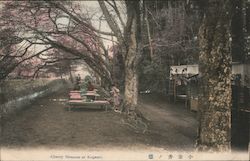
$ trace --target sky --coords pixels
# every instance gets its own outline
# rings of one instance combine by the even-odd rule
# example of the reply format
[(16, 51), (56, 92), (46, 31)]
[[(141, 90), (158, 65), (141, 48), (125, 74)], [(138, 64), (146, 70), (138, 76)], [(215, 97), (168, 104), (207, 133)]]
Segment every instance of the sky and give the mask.
[[(103, 15), (101, 9), (97, 0), (93, 0), (91, 1), (80, 1), (80, 2), (83, 6), (83, 8), (86, 7), (89, 9), (87, 10), (93, 13), (95, 12), (96, 14), (96, 18), (99, 20), (93, 21), (93, 25), (98, 29), (100, 24), (99, 17)], [(121, 2), (123, 1), (116, 1), (117, 6), (119, 9), (121, 16), (124, 20), (125, 23), (126, 21), (126, 10), (122, 4)], [(101, 26), (100, 30), (102, 31), (109, 32), (111, 31), (106, 21), (104, 20), (102, 20), (101, 22)], [(105, 45), (110, 47), (111, 45), (112, 47), (112, 43), (111, 41), (107, 41), (103, 40)], [(117, 22), (120, 27), (121, 27), (121, 25), (118, 20)], [(117, 38), (113, 37), (114, 40), (117, 40), (115, 39)], [(110, 39), (112, 38), (110, 37), (106, 37)], [(106, 6), (109, 8), (109, 5)], [(104, 17), (102, 18), (104, 19)]]
[[(95, 19), (99, 19), (100, 16), (102, 16), (102, 12), (99, 6), (98, 1), (81, 1), (80, 3), (84, 6), (82, 7), (87, 7), (88, 11), (91, 13), (96, 13)], [(104, 19), (103, 21), (102, 19), (101, 24), (99, 20), (95, 20), (94, 22), (93, 20), (93, 24), (98, 30), (100, 26), (100, 30), (102, 31), (109, 32), (111, 31), (108, 25)], [(112, 42), (111, 41), (103, 40), (106, 47), (107, 48), (112, 46)], [(109, 36), (103, 36), (109, 39), (111, 39), (111, 37)]]

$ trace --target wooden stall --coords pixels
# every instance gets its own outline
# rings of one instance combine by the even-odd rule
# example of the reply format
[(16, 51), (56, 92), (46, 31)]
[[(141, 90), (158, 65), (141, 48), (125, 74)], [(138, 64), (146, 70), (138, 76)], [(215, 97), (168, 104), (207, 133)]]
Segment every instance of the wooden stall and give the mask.
[(197, 93), (197, 89), (196, 91), (197, 86), (196, 81), (198, 74), (198, 65), (181, 65), (179, 66), (171, 66), (170, 69), (170, 76), (168, 92), (169, 98), (173, 98), (171, 99), (175, 102), (179, 100), (184, 100), (185, 102), (185, 106), (188, 107), (191, 105), (192, 106), (197, 106), (195, 102), (196, 101), (197, 103), (197, 97), (198, 99)]
[[(196, 63), (195, 65), (189, 65), (171, 66), (170, 69), (170, 76), (168, 94), (169, 98), (175, 102), (179, 100), (185, 100), (186, 107), (191, 107), (189, 108), (193, 111), (197, 111), (198, 109), (198, 91), (199, 67)], [(236, 62), (232, 62), (232, 86), (237, 86), (237, 92), (235, 89), (233, 95), (237, 95), (237, 98), (239, 98), (238, 105), (242, 107), (243, 107), (243, 105), (245, 110), (249, 110), (249, 104), (250, 100), (249, 96), (250, 82), (250, 64), (244, 64)], [(236, 96), (234, 96), (234, 98), (233, 102), (235, 102), (236, 98)], [(238, 81), (238, 83), (234, 83)]]

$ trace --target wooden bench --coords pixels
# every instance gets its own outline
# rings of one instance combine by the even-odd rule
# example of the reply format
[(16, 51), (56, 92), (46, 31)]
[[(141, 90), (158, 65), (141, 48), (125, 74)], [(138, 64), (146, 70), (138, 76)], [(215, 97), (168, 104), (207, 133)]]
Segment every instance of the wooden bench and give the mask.
[(69, 100), (68, 103), (69, 104), (68, 109), (70, 111), (72, 107), (76, 107), (80, 108), (78, 107), (94, 106), (101, 106), (101, 108), (105, 108), (105, 111), (107, 111), (108, 106), (110, 103), (108, 101), (104, 100), (97, 100), (89, 102), (87, 102), (84, 100)]
[[(106, 110), (107, 112), (107, 108), (110, 103), (108, 101), (104, 100), (98, 100), (90, 101), (86, 101), (86, 98), (82, 97), (80, 93), (80, 91), (70, 91), (69, 94), (69, 99), (68, 103), (69, 107), (68, 106), (69, 111), (70, 111), (72, 107), (76, 107), (80, 108), (78, 107), (95, 106), (100, 106)], [(101, 96), (94, 91), (87, 91), (86, 94), (84, 94), (85, 97), (92, 96), (96, 97), (94, 98)]]

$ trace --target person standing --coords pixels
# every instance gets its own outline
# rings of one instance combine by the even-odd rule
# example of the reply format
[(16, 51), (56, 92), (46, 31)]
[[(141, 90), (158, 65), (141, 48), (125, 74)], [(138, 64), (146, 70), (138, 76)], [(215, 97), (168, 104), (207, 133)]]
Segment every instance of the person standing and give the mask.
[(79, 73), (76, 77), (75, 85), (74, 86), (74, 90), (80, 90), (80, 86), (81, 80), (80, 74)]
[(77, 85), (78, 84), (80, 84), (81, 80), (80, 74), (78, 74), (76, 78)]
[(113, 84), (112, 83), (111, 93), (113, 97), (114, 109), (115, 112), (121, 112), (119, 111), (120, 101), (120, 90)]

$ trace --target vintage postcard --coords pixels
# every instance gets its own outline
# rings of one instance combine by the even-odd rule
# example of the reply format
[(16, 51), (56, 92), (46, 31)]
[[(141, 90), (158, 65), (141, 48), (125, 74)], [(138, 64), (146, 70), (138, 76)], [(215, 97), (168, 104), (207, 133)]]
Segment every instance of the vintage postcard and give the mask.
[(45, 0), (17, 1), (0, 1), (0, 119), (1, 123), (0, 134), (0, 161), (110, 161), (145, 161), (156, 160), (163, 161), (237, 160), (250, 161), (250, 0), (135, 0), (49, 1)]

